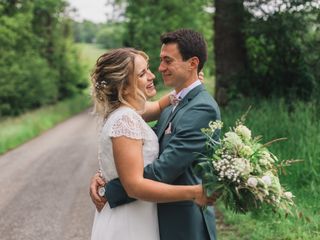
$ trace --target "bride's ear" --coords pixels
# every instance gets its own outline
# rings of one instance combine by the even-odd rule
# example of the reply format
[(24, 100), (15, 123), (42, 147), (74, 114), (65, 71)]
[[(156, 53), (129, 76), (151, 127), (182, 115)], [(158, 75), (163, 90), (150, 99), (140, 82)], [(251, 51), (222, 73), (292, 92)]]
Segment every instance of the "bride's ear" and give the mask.
[(122, 90), (124, 96), (126, 96), (133, 93), (135, 88), (134, 86), (134, 82), (135, 80), (133, 76), (129, 76), (129, 77), (126, 83), (123, 88), (123, 92)]
[(122, 94), (123, 96), (127, 96), (128, 95), (130, 91), (129, 92), (129, 87), (127, 86), (123, 88)]
[(133, 91), (133, 86), (131, 84), (131, 83), (127, 85), (123, 87), (123, 88), (122, 92), (123, 96), (126, 96), (132, 93)]

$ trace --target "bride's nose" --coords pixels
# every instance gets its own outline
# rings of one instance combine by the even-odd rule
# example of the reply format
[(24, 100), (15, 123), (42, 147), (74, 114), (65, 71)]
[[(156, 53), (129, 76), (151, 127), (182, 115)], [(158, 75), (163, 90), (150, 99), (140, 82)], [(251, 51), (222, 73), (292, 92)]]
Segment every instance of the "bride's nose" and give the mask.
[(155, 79), (155, 75), (149, 70), (148, 71), (148, 78), (149, 82), (151, 79), (153, 81)]

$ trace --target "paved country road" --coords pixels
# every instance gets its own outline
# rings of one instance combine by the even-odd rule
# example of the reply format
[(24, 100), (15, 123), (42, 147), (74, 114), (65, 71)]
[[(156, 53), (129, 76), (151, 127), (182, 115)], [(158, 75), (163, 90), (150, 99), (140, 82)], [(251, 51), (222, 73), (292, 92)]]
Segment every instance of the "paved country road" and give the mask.
[(0, 156), (0, 240), (70, 240), (75, 239), (79, 240), (90, 239), (90, 234), (94, 212), (94, 208), (88, 195), (90, 178), (95, 172), (98, 165), (96, 153), (97, 149), (97, 138), (98, 132), (97, 121), (87, 111), (68, 120), (18, 148)]

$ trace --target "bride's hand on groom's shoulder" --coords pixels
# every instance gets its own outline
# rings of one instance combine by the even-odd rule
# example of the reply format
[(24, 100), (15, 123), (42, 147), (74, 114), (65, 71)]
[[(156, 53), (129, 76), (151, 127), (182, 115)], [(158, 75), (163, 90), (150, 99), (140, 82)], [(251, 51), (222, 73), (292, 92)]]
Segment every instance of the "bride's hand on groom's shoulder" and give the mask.
[(206, 83), (204, 81), (204, 72), (202, 71), (200, 71), (198, 75), (198, 77), (202, 84)]
[(95, 205), (98, 212), (100, 212), (106, 203), (107, 201), (108, 200), (104, 197), (99, 196), (98, 191), (99, 187), (103, 186), (106, 184), (104, 180), (101, 178), (99, 173), (96, 173), (91, 179), (90, 187), (90, 191), (89, 191), (92, 201)]
[(219, 196), (219, 194), (215, 193), (213, 194), (209, 197), (207, 196), (205, 191), (204, 190), (202, 185), (198, 185), (199, 189), (199, 191), (196, 198), (195, 197), (194, 202), (198, 205), (202, 207), (206, 206), (210, 206), (214, 205)]

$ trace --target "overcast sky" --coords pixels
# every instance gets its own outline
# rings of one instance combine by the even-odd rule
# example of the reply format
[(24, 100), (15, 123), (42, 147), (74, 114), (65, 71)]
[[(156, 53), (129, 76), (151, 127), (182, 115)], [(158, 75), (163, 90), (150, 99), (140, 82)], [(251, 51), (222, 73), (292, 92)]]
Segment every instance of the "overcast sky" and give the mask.
[(106, 17), (105, 15), (107, 11), (108, 10), (106, 6), (105, 7), (106, 0), (67, 0), (70, 4), (71, 6), (76, 8), (78, 11), (78, 15), (77, 20), (81, 20), (86, 19), (97, 23), (106, 22)]

